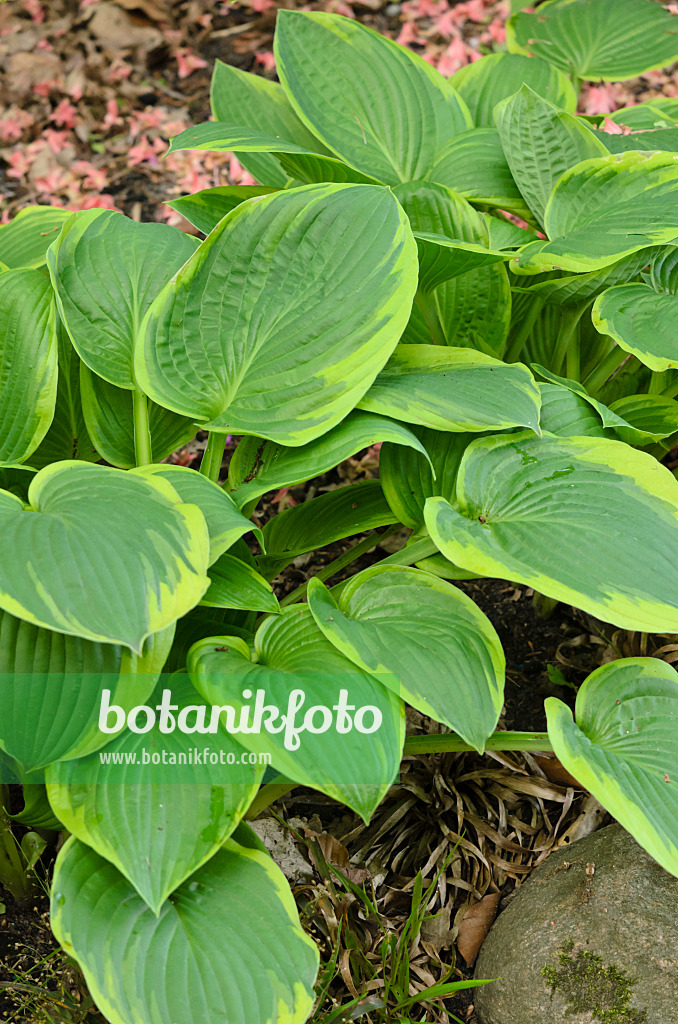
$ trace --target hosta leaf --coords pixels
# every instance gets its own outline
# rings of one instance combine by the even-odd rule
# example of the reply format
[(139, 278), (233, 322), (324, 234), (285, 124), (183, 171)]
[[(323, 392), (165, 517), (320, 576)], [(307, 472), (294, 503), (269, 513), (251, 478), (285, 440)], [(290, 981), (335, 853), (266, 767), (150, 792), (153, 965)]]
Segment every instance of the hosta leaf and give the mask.
[(255, 186), (221, 186), (207, 189), (165, 203), (183, 216), (203, 233), (207, 235), (226, 214), (248, 199), (274, 193), (278, 189), (259, 185)]
[(499, 104), (495, 110), (495, 119), (505, 156), (513, 177), (527, 205), (542, 224), (545, 209), (554, 186), (561, 175), (574, 165), (584, 160), (607, 155), (606, 146), (573, 115), (543, 98), (527, 85), (523, 85), (520, 90)]
[(0, 459), (4, 461), (24, 461), (37, 448), (47, 431), (54, 415), (57, 389), (57, 344), (52, 290), (45, 275), (34, 269), (9, 270), (0, 275), (0, 423)]
[(274, 44), (278, 74), (294, 108), (304, 122), (337, 156), (356, 168), (389, 184), (428, 176), (439, 151), (450, 137), (473, 125), (467, 108), (450, 84), (422, 58), (355, 21), (329, 13), (285, 10), (278, 19)]
[(530, 212), (513, 178), (497, 132), (494, 128), (481, 128), (468, 131), (451, 139), (440, 152), (431, 172), (427, 175), (432, 181), (449, 188), (471, 201), (496, 207), (530, 217)]
[[(244, 72), (217, 59), (211, 85), (211, 105), (215, 121), (239, 123), (257, 131), (292, 142), (312, 151), (324, 153), (325, 149), (298, 118), (281, 86), (261, 76)], [(255, 155), (246, 154), (240, 161), (261, 184), (282, 187), (287, 183), (288, 174), (282, 170), (274, 156), (263, 152)]]
[[(87, 433), (102, 458), (112, 465), (124, 469), (130, 469), (136, 465), (133, 407), (133, 396), (131, 391), (115, 386), (92, 372), (85, 364), (80, 363), (80, 397)], [(184, 445), (195, 436), (197, 429), (190, 418), (181, 416), (148, 400), (148, 415), (152, 457), (159, 462)]]
[(660, 249), (650, 267), (649, 282), (657, 292), (665, 292), (673, 295), (678, 293), (678, 246), (672, 245)]
[(103, 746), (110, 739), (98, 729), (98, 720), (102, 688), (111, 689), (111, 700), (127, 712), (150, 696), (172, 643), (174, 625), (146, 640), (141, 658), (118, 645), (97, 643), (41, 628), (0, 611), (0, 744), (27, 772), (39, 769), (57, 760), (82, 756)]
[(625, 629), (655, 632), (678, 630), (678, 597), (673, 566), (678, 555), (678, 481), (652, 457), (617, 441), (591, 437), (568, 438), (535, 437), (526, 433), (474, 441), (465, 452), (457, 480), (458, 512), (441, 497), (430, 498), (424, 512), (429, 533), (445, 557), (476, 572), (523, 583), (556, 600), (564, 601)]
[(489, 235), (489, 248), (499, 250), (520, 248), (521, 246), (534, 239), (534, 233), (507, 220), (497, 213), (486, 213), (481, 215)]
[(196, 250), (197, 240), (168, 225), (135, 222), (114, 211), (92, 210), (75, 214), (64, 226), (48, 255), (48, 263), (61, 315), (76, 350), (87, 366), (101, 377), (120, 388), (134, 389), (133, 356), (140, 323), (154, 298), (169, 279)]
[(45, 264), (47, 249), (57, 237), (64, 222), (71, 216), (70, 212), (53, 206), (28, 206), (19, 212), (9, 224), (0, 227), (0, 261), (9, 268), (40, 267)]
[(472, 350), (420, 345), (400, 345), (359, 405), (361, 409), (399, 418), (407, 422), (443, 430), (466, 431), (498, 430), (515, 426), (529, 426), (538, 431), (539, 409), (539, 391), (529, 371), (521, 364), (505, 364), (487, 355)]
[(471, 599), (449, 583), (415, 569), (404, 567), (375, 566), (350, 579), (337, 601), (318, 579), (309, 581), (308, 603), (317, 624), (333, 645), (366, 672), (392, 673), (399, 683), (398, 692), (416, 709), (449, 726), (480, 752), (496, 726), (502, 708), (505, 661), (501, 644), (492, 625)]
[[(630, 424), (633, 429), (629, 430), (620, 424), (614, 428), (620, 439), (630, 444), (647, 443), (654, 441), (661, 441), (678, 431), (678, 401), (656, 394), (639, 394), (629, 395), (611, 403), (610, 410)], [(646, 435), (639, 443), (638, 433)]]
[(452, 76), (451, 83), (465, 101), (477, 126), (493, 128), (495, 123), (493, 115), (496, 105), (520, 90), (525, 84), (538, 95), (572, 114), (576, 112), (577, 96), (572, 85), (566, 75), (545, 60), (511, 53), (493, 53), (463, 67)]
[(557, 375), (537, 364), (533, 364), (532, 369), (546, 380), (561, 386), (571, 391), (591, 406), (598, 414), (603, 427), (614, 430), (625, 441), (630, 444), (643, 444), (656, 439), (641, 430), (634, 429), (633, 425), (596, 398), (589, 395), (584, 386), (578, 382)]
[(31, 481), (36, 473), (35, 469), (20, 464), (8, 463), (0, 463), (0, 490), (8, 492), (20, 498), (23, 502), (27, 502), (28, 498), (28, 492)]
[(663, 151), (675, 153), (678, 151), (678, 128), (666, 128), (634, 132), (630, 134), (619, 134), (600, 132), (592, 133), (602, 140), (606, 148), (610, 153), (622, 153), (630, 150), (645, 151)]
[(455, 278), (505, 261), (510, 258), (509, 254), (490, 250), (482, 245), (448, 238), (440, 234), (416, 232), (415, 237), (417, 242), (419, 261), (419, 288), (424, 292), (432, 292), (440, 285)]
[[(507, 274), (503, 266), (495, 265), (470, 272), (440, 285), (431, 299), (439, 327), (446, 344), (475, 348), (488, 347), (493, 355), (501, 355), (510, 322), (511, 294)], [(487, 248), (489, 243), (487, 224), (481, 215), (463, 198), (445, 187), (431, 182), (414, 182), (395, 187), (395, 194), (406, 212), (414, 231), (418, 233), (441, 233), (447, 237)], [(418, 310), (415, 306), (408, 331)]]
[(651, 0), (550, 0), (533, 13), (520, 12), (513, 15), (507, 23), (507, 41), (509, 50), (542, 57), (564, 71), (584, 79), (616, 81), (633, 78), (653, 69), (664, 67), (678, 59), (678, 30), (674, 18), (662, 5)]
[(431, 460), (430, 464), (417, 450), (405, 449), (387, 443), (382, 446), (380, 453), (379, 471), (384, 494), (398, 521), (413, 529), (419, 529), (424, 523), (424, 507), (427, 498), (436, 495), (445, 496), (447, 500), (454, 502), (456, 478), (463, 453), (470, 442), (475, 439), (475, 435), (449, 432), (418, 427), (414, 428)]
[(24, 806), (22, 811), (9, 815), (15, 822), (34, 828), (62, 831), (63, 825), (54, 814), (48, 800), (44, 784), (24, 784), (23, 789)]
[(266, 523), (263, 532), (267, 555), (272, 558), (284, 558), (288, 563), (298, 555), (327, 545), (337, 540), (381, 526), (397, 522), (385, 498), (380, 481), (376, 480), (367, 480), (348, 486), (341, 487), (282, 512)]
[[(254, 796), (264, 773), (264, 768), (240, 763), (241, 747), (224, 731), (198, 734), (203, 763), (190, 763), (188, 754), (196, 749), (196, 735), (178, 728), (166, 732), (136, 733), (127, 729), (106, 746), (105, 750), (85, 758), (54, 763), (46, 772), (47, 791), (52, 808), (69, 831), (117, 867), (154, 912), (160, 915), (164, 901), (182, 882), (214, 854), (231, 833)], [(168, 690), (172, 717), (193, 708), (185, 717), (188, 725), (197, 723), (197, 708), (205, 703), (185, 676), (162, 677), (149, 700), (150, 707), (157, 708)], [(207, 753), (234, 757), (234, 762), (220, 772), (209, 762)], [(143, 752), (161, 754), (167, 765), (142, 765)], [(102, 753), (119, 755), (120, 763), (102, 763)], [(211, 708), (206, 708), (205, 721), (209, 724)], [(170, 763), (173, 755), (178, 764)]]
[(199, 602), (209, 583), (206, 573), (208, 550), (207, 528), (201, 512), (195, 506), (179, 504), (179, 496), (165, 480), (143, 479), (122, 471), (86, 463), (62, 462), (41, 470), (30, 484), (28, 508), (8, 492), (0, 492), (0, 526), (5, 545), (14, 553), (11, 562), (0, 563), (0, 608), (35, 624), (90, 640), (121, 644), (140, 654), (144, 640), (151, 634), (165, 628)]
[(605, 807), (667, 871), (678, 876), (678, 800), (675, 793), (678, 776), (678, 674), (669, 664), (654, 658), (626, 658), (603, 665), (588, 677), (577, 693), (575, 719), (567, 706), (554, 697), (545, 701), (549, 736), (558, 759)]
[(266, 619), (257, 631), (254, 654), (244, 644), (233, 637), (213, 637), (197, 643), (189, 653), (187, 667), (195, 688), (213, 705), (233, 705), (237, 711), (246, 702), (241, 693), (264, 690), (266, 703), (286, 713), (292, 691), (300, 692), (305, 701), (295, 721), (301, 726), (307, 708), (318, 705), (332, 708), (339, 703), (340, 691), (346, 690), (349, 704), (355, 707), (374, 706), (382, 713), (382, 724), (365, 741), (365, 734), (355, 729), (340, 734), (334, 726), (324, 733), (301, 732), (296, 750), (287, 747), (282, 732), (237, 732), (236, 738), (247, 750), (270, 752), (272, 766), (281, 773), (349, 805), (367, 821), (382, 799), (398, 771), (404, 737), (404, 707), (398, 697), (373, 677), (357, 668), (322, 635), (307, 606), (296, 606)]
[(587, 273), (567, 274), (555, 273), (544, 275), (544, 280), (536, 280), (532, 278), (517, 279), (527, 284), (526, 288), (514, 287), (514, 293), (525, 292), (538, 297), (545, 303), (560, 306), (582, 303), (595, 297), (603, 291), (615, 285), (628, 282), (639, 274), (652, 258), (654, 253), (663, 251), (663, 247), (655, 247), (634, 253), (603, 269)]
[(232, 555), (226, 553), (221, 555), (209, 569), (210, 587), (201, 601), (201, 605), (213, 607), (250, 610), (267, 613), (279, 612), (279, 605), (270, 585), (254, 568)]
[(577, 392), (553, 383), (540, 384), (541, 400), (540, 426), (543, 432), (563, 437), (591, 436), (596, 437), (609, 437), (609, 431), (604, 428), (600, 416), (589, 402)]
[(292, 446), (303, 445), (334, 427), (357, 403), (391, 353), (405, 325), (416, 286), (416, 246), (402, 209), (388, 189), (361, 185), (304, 186), (244, 203), (224, 218), (178, 275), (166, 286), (148, 312), (142, 346), (137, 350), (136, 373), (142, 388), (154, 401), (220, 432), (257, 435)]
[(626, 351), (634, 355), (644, 364), (656, 371), (678, 368), (678, 296), (657, 292), (649, 285), (641, 283), (629, 283), (608, 289), (598, 297), (592, 311), (592, 319), (595, 327), (602, 334), (610, 335)]
[(668, 153), (628, 152), (607, 157), (586, 160), (565, 172), (556, 184), (545, 212), (544, 226), (549, 240), (532, 242), (521, 251), (512, 269), (524, 273), (537, 273), (544, 270), (561, 269), (578, 273), (601, 269), (615, 263), (623, 257), (653, 245), (669, 242), (678, 235), (678, 156)]
[(315, 153), (286, 152), (278, 154), (278, 159), (282, 167), (296, 183), (319, 183), (323, 182), (381, 184), (379, 180), (373, 176), (365, 174), (355, 169), (348, 164), (336, 158)]
[(53, 419), (45, 436), (38, 447), (30, 456), (30, 462), (33, 467), (40, 469), (55, 462), (71, 459), (93, 462), (99, 461), (100, 457), (87, 428), (83, 411), (80, 384), (81, 362), (62, 324), (58, 322), (57, 330), (58, 371), (56, 401)]
[(111, 1024), (165, 1024), (172, 1019), (187, 1024), (219, 1021), (228, 1024), (270, 1024), (274, 1019), (289, 1024), (302, 1024), (311, 1012), (318, 955), (314, 942), (302, 931), (292, 895), (283, 874), (267, 854), (244, 848), (230, 840), (165, 902), (157, 918), (118, 869), (73, 837), (59, 853), (53, 881), (51, 923), (60, 945), (79, 962), (95, 1001)]
[(298, 484), (326, 472), (357, 452), (378, 442), (389, 441), (394, 444), (411, 447), (427, 456), (416, 435), (402, 424), (384, 417), (354, 410), (340, 424), (316, 440), (301, 447), (289, 448), (253, 436), (242, 438), (232, 457), (229, 468), (229, 484), (233, 498), (240, 508), (271, 490)]
[(675, 97), (668, 97), (664, 98), (655, 98), (648, 102), (641, 103), (615, 111), (609, 115), (610, 120), (617, 124), (627, 126), (635, 130), (649, 130), (666, 127), (672, 127), (678, 125), (678, 103)]
[(198, 506), (204, 517), (209, 533), (209, 565), (213, 564), (218, 558), (248, 532), (252, 531), (261, 544), (263, 540), (261, 530), (239, 511), (232, 497), (205, 476), (189, 468), (176, 465), (151, 465), (137, 468), (135, 474), (154, 479), (162, 478), (171, 484), (183, 502)]

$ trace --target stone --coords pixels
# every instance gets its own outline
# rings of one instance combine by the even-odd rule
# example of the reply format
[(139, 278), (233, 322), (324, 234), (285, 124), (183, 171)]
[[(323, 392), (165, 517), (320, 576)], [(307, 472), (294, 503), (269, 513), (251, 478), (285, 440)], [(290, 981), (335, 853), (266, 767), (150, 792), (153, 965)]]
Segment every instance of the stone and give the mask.
[(501, 979), (473, 991), (478, 1024), (678, 1024), (678, 880), (658, 865), (620, 825), (614, 824), (551, 854), (532, 874), (499, 915), (481, 949), (474, 976)]

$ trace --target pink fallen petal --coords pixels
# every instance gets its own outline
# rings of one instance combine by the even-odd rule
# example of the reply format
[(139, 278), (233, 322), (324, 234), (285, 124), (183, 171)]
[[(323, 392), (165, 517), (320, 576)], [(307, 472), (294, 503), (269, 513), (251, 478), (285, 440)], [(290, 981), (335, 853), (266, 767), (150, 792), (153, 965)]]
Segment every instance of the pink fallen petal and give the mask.
[(452, 41), (443, 53), (438, 63), (438, 71), (445, 77), (449, 77), (460, 68), (468, 63), (468, 59), (466, 47), (461, 37), (457, 36)]
[(588, 114), (604, 114), (609, 113), (615, 110), (617, 105), (612, 86), (608, 85), (601, 85), (599, 86), (590, 86), (583, 100), (584, 112)]
[(175, 54), (178, 66), (178, 76), (183, 79), (187, 77), (197, 70), (207, 66), (207, 62), (193, 53), (189, 47), (178, 48)]
[(99, 195), (82, 197), (73, 204), (71, 204), (72, 208), (76, 210), (103, 209), (116, 210), (115, 202), (112, 196), (108, 194), (101, 194)]
[(58, 125), (68, 129), (73, 129), (78, 121), (77, 110), (67, 99), (61, 101), (53, 112), (50, 120)]
[(255, 53), (255, 62), (263, 67), (267, 71), (274, 71), (276, 67), (276, 61), (273, 53), (268, 51)]
[(45, 16), (42, 4), (37, 0), (22, 0), (22, 6), (30, 15), (34, 23), (39, 24), (43, 22)]
[(54, 129), (47, 128), (42, 133), (49, 146), (53, 153), (57, 154), (69, 145), (69, 133), (66, 131), (58, 131)]

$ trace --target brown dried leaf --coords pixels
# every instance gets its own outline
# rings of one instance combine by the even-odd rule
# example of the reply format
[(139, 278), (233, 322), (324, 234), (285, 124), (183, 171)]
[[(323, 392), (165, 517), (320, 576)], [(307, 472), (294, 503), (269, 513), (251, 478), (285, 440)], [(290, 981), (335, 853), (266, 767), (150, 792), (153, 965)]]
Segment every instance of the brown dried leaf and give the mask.
[[(349, 853), (346, 847), (334, 837), (326, 832), (320, 833), (307, 828), (303, 830), (305, 837), (315, 839), (319, 846), (325, 861), (339, 870), (351, 881), (356, 885), (360, 885), (371, 878), (369, 870), (362, 868), (355, 868), (350, 863)], [(315, 866), (320, 867), (315, 861), (312, 845), (308, 851)]]
[(128, 11), (140, 11), (148, 18), (153, 21), (160, 22), (165, 22), (169, 21), (171, 16), (168, 3), (164, 0), (116, 0), (117, 5)]
[(500, 897), (500, 893), (489, 893), (468, 909), (459, 926), (457, 941), (457, 946), (468, 967), (473, 966), (477, 957), (482, 944), (488, 933), (497, 913)]
[(100, 2), (93, 10), (94, 12), (89, 22), (89, 30), (105, 48), (111, 50), (121, 50), (136, 49), (151, 50), (163, 44), (163, 37), (159, 30), (150, 25), (139, 25), (129, 13), (112, 2)]
[(544, 754), (534, 754), (533, 757), (539, 767), (550, 781), (574, 787), (580, 789), (584, 788), (567, 770), (558, 759), (554, 755)]

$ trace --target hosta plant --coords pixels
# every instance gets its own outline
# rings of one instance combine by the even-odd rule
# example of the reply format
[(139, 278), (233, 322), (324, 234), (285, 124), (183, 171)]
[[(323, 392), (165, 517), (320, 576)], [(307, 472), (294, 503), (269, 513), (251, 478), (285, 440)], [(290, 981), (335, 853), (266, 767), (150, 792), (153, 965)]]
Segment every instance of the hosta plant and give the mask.
[[(163, 224), (136, 224), (117, 212), (29, 208), (0, 230), (0, 525), (0, 761), (4, 780), (25, 785), (24, 824), (70, 832), (53, 870), (52, 923), (59, 942), (80, 963), (97, 1004), (112, 1024), (303, 1022), (312, 1013), (318, 953), (300, 923), (288, 883), (245, 823), (285, 787), (307, 784), (369, 818), (396, 776), (403, 751), (550, 749), (667, 870), (678, 875), (678, 675), (668, 664), (649, 658), (626, 658), (600, 667), (581, 685), (574, 710), (549, 697), (547, 734), (500, 731), (505, 659), (493, 625), (453, 581), (482, 575), (517, 581), (626, 630), (678, 632), (678, 482), (661, 461), (678, 436), (678, 105), (668, 99), (617, 112), (611, 123), (575, 116), (579, 80), (588, 77), (626, 78), (678, 58), (675, 18), (655, 0), (554, 0), (510, 19), (508, 52), (484, 58), (447, 81), (419, 57), (352, 21), (320, 13), (280, 11), (275, 44), (280, 85), (217, 64), (213, 89), (214, 121), (181, 134), (173, 148), (234, 150), (259, 184), (211, 189), (172, 203), (205, 237), (202, 241)], [(381, 478), (329, 491), (258, 525), (252, 516), (263, 494), (312, 479), (379, 441)], [(270, 583), (299, 555), (364, 534), (351, 550), (279, 602)], [(403, 524), (413, 532), (402, 550), (330, 587), (331, 576)], [(199, 431), (209, 432), (200, 472), (164, 461)], [(442, 734), (405, 739), (405, 704), (443, 724)], [(240, 437), (225, 481), (220, 476), (226, 435)]]

